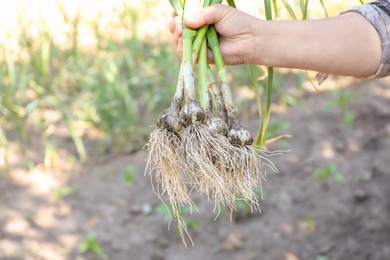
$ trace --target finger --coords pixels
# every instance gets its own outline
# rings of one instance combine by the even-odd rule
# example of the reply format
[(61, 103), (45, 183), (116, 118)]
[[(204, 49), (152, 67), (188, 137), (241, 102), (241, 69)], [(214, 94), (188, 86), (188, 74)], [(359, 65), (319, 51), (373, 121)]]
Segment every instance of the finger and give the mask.
[(169, 25), (169, 29), (173, 35), (175, 29), (177, 26), (178, 25), (182, 26), (182, 22), (181, 19), (177, 16), (175, 17), (170, 21)]
[(181, 24), (177, 25), (174, 31), (173, 36), (173, 40), (175, 45), (178, 45), (178, 41), (180, 37), (181, 39), (183, 29)]
[(192, 16), (184, 18), (184, 23), (191, 28), (199, 28), (204, 25), (209, 24), (215, 24), (222, 20), (224, 16), (228, 14), (229, 11), (231, 11), (232, 7), (226, 6), (227, 5), (215, 4), (217, 5), (212, 5), (208, 7), (204, 8), (200, 10)]
[(169, 29), (172, 35), (174, 32), (175, 27), (176, 27), (173, 19), (172, 19), (169, 24)]
[(182, 39), (181, 36), (178, 40), (177, 44), (176, 47), (177, 45), (177, 50), (178, 54), (182, 57)]

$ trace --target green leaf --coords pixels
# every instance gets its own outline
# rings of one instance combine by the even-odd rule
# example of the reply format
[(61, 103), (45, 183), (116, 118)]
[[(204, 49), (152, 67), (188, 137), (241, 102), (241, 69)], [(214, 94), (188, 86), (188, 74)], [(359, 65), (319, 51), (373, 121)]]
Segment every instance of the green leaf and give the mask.
[(319, 0), (324, 11), (326, 17), (329, 17), (327, 10), (323, 2), (323, 0)]
[(84, 253), (85, 252), (89, 249), (88, 244), (87, 242), (83, 242), (79, 244), (78, 249), (80, 253)]
[(330, 260), (327, 256), (323, 256), (319, 255), (321, 256), (317, 256), (316, 260)]
[(93, 252), (100, 256), (103, 256), (104, 254), (103, 250), (100, 245), (99, 243), (95, 243), (91, 245), (91, 248)]
[(329, 163), (328, 169), (326, 170), (328, 170), (330, 175), (335, 172), (337, 167), (335, 163), (331, 163), (330, 165)]
[(294, 12), (289, 4), (286, 0), (282, 0), (283, 3), (290, 15), (294, 20), (297, 20), (297, 18)]
[(272, 137), (278, 134), (280, 131), (289, 129), (290, 127), (290, 123), (285, 121), (280, 121), (282, 122), (275, 122), (269, 123), (267, 132), (269, 137)]
[(92, 242), (92, 243), (96, 241), (96, 234), (94, 232), (90, 232), (87, 236), (87, 239), (88, 243)]
[(93, 232), (89, 232), (85, 240), (80, 243), (79, 242), (78, 249), (80, 253), (84, 253), (88, 251), (91, 251), (97, 255), (103, 258), (105, 258), (106, 257), (102, 248), (100, 244), (97, 240), (97, 237), (95, 233)]
[(350, 111), (345, 111), (343, 114), (343, 120), (346, 125), (352, 125), (354, 123), (355, 117), (354, 113)]
[(266, 19), (268, 20), (272, 20), (272, 8), (270, 0), (264, 0), (264, 3), (266, 15)]
[(328, 166), (319, 168), (316, 169), (313, 174), (314, 176), (322, 179), (328, 179), (335, 173), (336, 169), (336, 165), (334, 163), (330, 163)]
[(195, 231), (198, 231), (199, 229), (199, 222), (197, 220), (193, 219), (192, 219), (188, 221), (187, 221), (186, 225)]
[(303, 0), (299, 1), (301, 2), (302, 16), (302, 20), (306, 20), (307, 18), (308, 4), (309, 0), (307, 0), (304, 2)]
[(336, 181), (337, 181), (341, 183), (343, 183), (345, 181), (345, 177), (339, 173), (336, 173), (334, 177)]
[(173, 213), (172, 208), (166, 205), (167, 204), (160, 203), (156, 208), (156, 212), (161, 214), (166, 222), (170, 221), (173, 215)]
[(330, 110), (330, 109), (335, 107), (336, 106), (336, 102), (335, 100), (331, 100), (327, 102), (326, 103), (324, 106), (325, 111), (326, 110)]
[(132, 176), (134, 176), (135, 168), (133, 165), (128, 166), (125, 170), (124, 175), (123, 173), (123, 178), (126, 184), (131, 185), (132, 185), (134, 181), (134, 177)]

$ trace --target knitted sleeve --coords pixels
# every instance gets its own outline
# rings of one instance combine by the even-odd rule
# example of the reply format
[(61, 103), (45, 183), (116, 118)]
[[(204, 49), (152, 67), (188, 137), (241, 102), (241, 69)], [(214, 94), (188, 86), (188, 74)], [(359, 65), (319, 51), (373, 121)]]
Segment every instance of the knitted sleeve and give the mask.
[(376, 73), (372, 77), (382, 77), (390, 75), (390, 0), (378, 0), (376, 1), (362, 5), (353, 7), (345, 12), (356, 12), (362, 15), (375, 27), (378, 32), (380, 36), (382, 46), (382, 50), (381, 63)]

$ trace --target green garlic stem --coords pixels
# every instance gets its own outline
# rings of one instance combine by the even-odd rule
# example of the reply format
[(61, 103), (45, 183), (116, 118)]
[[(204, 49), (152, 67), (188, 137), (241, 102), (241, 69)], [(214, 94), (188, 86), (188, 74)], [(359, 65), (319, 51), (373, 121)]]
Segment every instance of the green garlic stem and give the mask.
[(206, 26), (203, 26), (199, 29), (193, 42), (192, 59), (194, 63), (195, 63), (199, 54), (202, 43), (208, 29), (209, 25), (204, 25)]
[[(263, 117), (261, 126), (260, 131), (260, 140), (261, 146), (265, 147), (266, 145), (266, 132), (269, 121), (271, 111), (272, 99), (273, 79), (273, 74), (274, 70), (273, 67), (268, 67), (268, 76), (267, 93), (266, 108), (265, 113), (265, 117)], [(272, 20), (272, 9), (271, 5), (270, 0), (264, 0), (264, 4), (266, 13), (266, 19), (268, 20)]]
[(171, 107), (180, 108), (181, 102), (183, 98), (184, 92), (184, 82), (182, 73), (183, 69), (183, 65), (181, 65), (178, 80), (176, 90), (171, 103)]
[(264, 0), (264, 4), (266, 16), (266, 20), (272, 20), (272, 8), (270, 0)]
[(259, 129), (256, 140), (255, 144), (257, 145), (255, 146), (260, 146), (261, 142), (262, 129), (261, 131), (261, 129), (263, 117), (262, 116), (263, 112), (262, 111), (262, 103), (260, 91), (260, 87), (257, 82), (258, 80), (259, 74), (259, 70), (256, 64), (250, 64), (249, 66), (251, 74), (252, 84), (253, 85), (255, 89), (256, 101), (257, 107), (259, 114), (259, 120), (260, 124)]
[(205, 109), (209, 101), (209, 98), (207, 92), (207, 72), (208, 68), (207, 59), (207, 47), (206, 38), (204, 38), (201, 47), (199, 55), (198, 69), (199, 95), (200, 105)]
[(235, 1), (233, 0), (227, 0), (228, 5), (234, 8), (236, 8)]
[[(193, 62), (196, 62), (201, 46), (203, 39), (205, 36), (208, 29), (209, 25), (205, 25), (199, 29), (198, 30), (197, 34), (193, 42)], [(206, 7), (213, 4), (218, 4), (222, 2), (222, 0), (212, 0), (214, 1), (209, 0), (205, 0), (203, 4), (203, 7)]]
[(222, 2), (222, 0), (211, 0), (210, 5), (217, 4), (223, 3)]
[(228, 124), (228, 120), (226, 108), (224, 104), (223, 96), (220, 88), (215, 80), (213, 75), (210, 69), (208, 69), (208, 74), (209, 82), (208, 89), (214, 103), (215, 108), (216, 107), (218, 115), (226, 124)]
[(183, 19), (183, 8), (179, 0), (169, 0), (170, 3), (174, 10), (177, 15)]
[(218, 39), (217, 33), (214, 26), (210, 25), (208, 29), (206, 34), (209, 47), (211, 48), (214, 58), (215, 63), (218, 73), (218, 75), (221, 81), (223, 81), (227, 82), (227, 78), (226, 73), (225, 66), (220, 48), (219, 44)]
[(268, 67), (268, 74), (267, 93), (267, 101), (266, 106), (265, 115), (262, 120), (262, 124), (260, 130), (260, 143), (262, 147), (266, 147), (266, 131), (269, 121), (271, 112), (272, 98), (273, 77), (273, 75), (274, 67)]
[(208, 44), (212, 51), (219, 78), (221, 82), (221, 87), (222, 93), (228, 116), (229, 126), (231, 128), (239, 127), (239, 122), (237, 114), (237, 110), (234, 104), (232, 97), (232, 93), (228, 83), (226, 71), (222, 55), (219, 44), (218, 39), (217, 33), (213, 25), (210, 25), (206, 35), (207, 36)]
[(203, 7), (206, 7), (210, 5), (211, 1), (212, 0), (204, 0), (203, 5)]
[[(192, 42), (196, 35), (196, 31), (184, 25), (182, 36), (183, 46), (183, 59), (182, 64), (186, 101), (187, 103), (196, 100), (195, 91), (194, 77), (193, 73), (192, 52)], [(184, 13), (184, 18), (189, 17), (192, 13), (196, 11), (198, 6), (196, 0), (186, 0), (185, 4)]]

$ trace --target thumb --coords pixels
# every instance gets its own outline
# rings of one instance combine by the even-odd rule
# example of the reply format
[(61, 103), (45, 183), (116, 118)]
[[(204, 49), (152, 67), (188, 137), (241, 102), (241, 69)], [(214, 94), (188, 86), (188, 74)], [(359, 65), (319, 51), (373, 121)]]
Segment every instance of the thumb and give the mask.
[(202, 9), (195, 13), (195, 14), (184, 19), (184, 24), (193, 29), (199, 28), (205, 25), (216, 24), (224, 18), (228, 13), (233, 8), (225, 5), (220, 4), (216, 4)]

